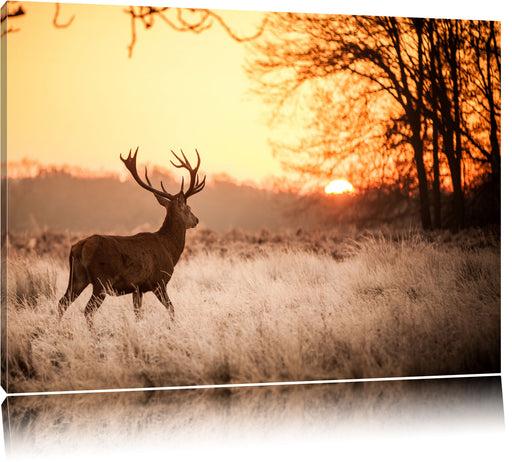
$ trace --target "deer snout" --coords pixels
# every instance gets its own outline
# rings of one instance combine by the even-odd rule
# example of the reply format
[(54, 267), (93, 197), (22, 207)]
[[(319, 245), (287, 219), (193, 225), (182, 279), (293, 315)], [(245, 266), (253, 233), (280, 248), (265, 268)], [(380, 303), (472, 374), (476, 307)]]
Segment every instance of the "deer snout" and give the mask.
[(195, 228), (199, 222), (198, 218), (193, 214), (191, 213), (189, 213), (186, 219), (186, 227), (190, 229), (191, 228)]

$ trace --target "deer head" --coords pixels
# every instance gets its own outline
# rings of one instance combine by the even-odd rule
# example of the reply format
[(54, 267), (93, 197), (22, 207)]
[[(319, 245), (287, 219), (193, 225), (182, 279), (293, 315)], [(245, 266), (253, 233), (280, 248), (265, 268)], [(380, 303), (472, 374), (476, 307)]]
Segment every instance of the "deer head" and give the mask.
[(193, 228), (198, 224), (199, 220), (191, 211), (190, 207), (186, 203), (188, 198), (202, 190), (205, 186), (206, 175), (201, 181), (198, 177), (198, 171), (200, 164), (200, 157), (196, 148), (197, 163), (196, 167), (192, 167), (182, 150), (181, 152), (182, 158), (171, 150), (171, 152), (175, 158), (177, 163), (170, 161), (173, 166), (177, 168), (184, 168), (189, 172), (190, 178), (190, 183), (188, 189), (184, 192), (184, 179), (182, 176), (181, 189), (177, 194), (170, 194), (165, 188), (162, 181), (160, 184), (162, 189), (155, 189), (148, 178), (147, 167), (145, 169), (145, 182), (138, 175), (136, 163), (138, 151), (138, 147), (132, 156), (131, 149), (126, 159), (119, 155), (128, 170), (139, 185), (143, 188), (153, 193), (159, 204), (166, 208), (167, 216), (177, 217), (183, 221), (186, 229)]

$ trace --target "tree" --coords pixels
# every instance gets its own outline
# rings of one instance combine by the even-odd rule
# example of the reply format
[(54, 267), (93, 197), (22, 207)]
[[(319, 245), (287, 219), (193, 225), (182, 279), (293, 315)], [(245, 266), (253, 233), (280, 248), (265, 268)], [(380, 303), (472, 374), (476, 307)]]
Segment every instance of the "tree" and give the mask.
[[(431, 228), (426, 172), (423, 157), (423, 136), (422, 127), (423, 105), (423, 85), (417, 74), (423, 65), (422, 33), (423, 25), (421, 21), (400, 21), (394, 18), (333, 16), (329, 15), (277, 14), (268, 23), (272, 33), (264, 36), (267, 40), (255, 42), (251, 48), (257, 57), (247, 66), (256, 83), (256, 90), (260, 93), (268, 92), (280, 106), (307, 80), (336, 76), (350, 79), (355, 86), (361, 80), (368, 82), (369, 86), (366, 95), (372, 94), (381, 100), (390, 96), (394, 103), (388, 109), (384, 123), (392, 130), (394, 135), (398, 134), (409, 143), (412, 150), (420, 197), (422, 225), (426, 228)], [(288, 78), (280, 78), (286, 68)], [(360, 155), (360, 161), (364, 164), (365, 158)], [(396, 146), (403, 146), (400, 141)]]
[(449, 167), (453, 189), (453, 206), (457, 227), (463, 227), (465, 218), (464, 183), (468, 178), (471, 182), (484, 180), (490, 182), (495, 190), (493, 199), (499, 203), (499, 191), (501, 168), (500, 124), (501, 116), (500, 94), (501, 84), (499, 29), (499, 23), (484, 21), (429, 20), (428, 30), (430, 50), (430, 70), (427, 117), (431, 119), (433, 125), (439, 129), (439, 139), (442, 140), (443, 152)]
[[(420, 201), (420, 215), (423, 228), (431, 228), (430, 186), (433, 182), (434, 225), (441, 226), (440, 188), (442, 172), (448, 169), (452, 185), (455, 228), (464, 227), (464, 202), (462, 180), (463, 161), (470, 163), (473, 177), (479, 173), (474, 168), (479, 161), (485, 170), (499, 171), (500, 158), (499, 137), (499, 27), (492, 23), (444, 20), (277, 13), (270, 15), (267, 29), (261, 40), (250, 44), (252, 55), (247, 65), (248, 74), (253, 78), (255, 93), (262, 96), (271, 108), (270, 124), (274, 124), (280, 113), (287, 112), (299, 94), (302, 100), (318, 98), (319, 92), (314, 90), (329, 80), (332, 93), (345, 92), (351, 96), (351, 106), (369, 104), (380, 108), (380, 117), (358, 119), (341, 107), (322, 118), (343, 119), (352, 124), (345, 138), (361, 165), (369, 166), (368, 153), (361, 149), (361, 134), (368, 125), (371, 132), (375, 132), (375, 123), (379, 123), (382, 136), (373, 139), (376, 149), (387, 150), (391, 159), (408, 145), (409, 156)], [(347, 161), (347, 153), (343, 146), (331, 146), (322, 153), (321, 149), (309, 150), (310, 157), (303, 169), (313, 172), (324, 169), (326, 158), (336, 158), (341, 162)], [(317, 130), (302, 135), (309, 140), (309, 146), (326, 146), (321, 139), (311, 138), (321, 132)], [(298, 143), (293, 150), (298, 154), (308, 143)], [(328, 132), (341, 124), (327, 123), (324, 129)], [(479, 68), (482, 82), (473, 77)], [(284, 161), (296, 168), (287, 155)], [(477, 107), (477, 111), (470, 112), (469, 107)], [(477, 160), (474, 153), (482, 150)], [(353, 88), (362, 89), (356, 95)], [(474, 139), (478, 132), (480, 143)], [(324, 95), (324, 102), (332, 100)]]

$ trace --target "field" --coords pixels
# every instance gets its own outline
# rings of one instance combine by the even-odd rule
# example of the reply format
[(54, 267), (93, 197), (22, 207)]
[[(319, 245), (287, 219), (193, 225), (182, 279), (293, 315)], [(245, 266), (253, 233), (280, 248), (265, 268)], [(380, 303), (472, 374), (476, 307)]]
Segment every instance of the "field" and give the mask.
[(177, 314), (174, 323), (153, 295), (144, 295), (142, 320), (136, 323), (130, 296), (108, 297), (95, 315), (93, 332), (88, 330), (82, 311), (92, 289), (86, 290), (70, 307), (59, 324), (56, 303), (65, 290), (68, 278), (67, 253), (74, 236), (43, 233), (37, 235), (9, 236), (8, 297), (8, 392), (17, 392), (259, 382), (500, 372), (500, 243), (498, 234), (474, 229), (463, 234), (408, 232), (353, 233), (298, 231), (248, 233), (235, 230), (221, 234), (201, 228), (189, 234), (185, 251), (167, 288)]

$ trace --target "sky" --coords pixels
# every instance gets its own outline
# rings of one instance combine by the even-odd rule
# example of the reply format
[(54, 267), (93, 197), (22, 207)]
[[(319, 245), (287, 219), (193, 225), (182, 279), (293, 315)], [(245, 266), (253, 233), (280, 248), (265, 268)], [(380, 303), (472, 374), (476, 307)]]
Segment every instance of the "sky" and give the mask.
[[(27, 14), (15, 23), (21, 30), (8, 36), (8, 161), (15, 162), (25, 158), (37, 160), (42, 163), (75, 165), (89, 169), (121, 172), (124, 168), (118, 157), (139, 146), (139, 162), (169, 167), (170, 150), (182, 150), (193, 159), (196, 147), (202, 156), (202, 170), (211, 173), (225, 173), (240, 181), (259, 181), (279, 172), (279, 164), (272, 156), (267, 144), (268, 132), (260, 103), (248, 94), (249, 81), (242, 68), (245, 50), (244, 45), (234, 41), (217, 25), (200, 34), (177, 32), (158, 19), (152, 29), (144, 30), (141, 23), (137, 27), (137, 38), (132, 57), (128, 57), (128, 45), (131, 40), (130, 16), (119, 6), (62, 4), (60, 15), (62, 23), (75, 14), (74, 22), (67, 29), (57, 29), (52, 26), (55, 4), (23, 3)], [(255, 34), (263, 14), (224, 12), (223, 17), (241, 36)]]
[[(239, 181), (265, 184), (270, 178), (283, 175), (279, 162), (273, 157), (268, 142), (270, 131), (265, 122), (265, 107), (248, 91), (250, 81), (242, 67), (246, 56), (245, 46), (235, 41), (217, 24), (201, 34), (177, 32), (158, 19), (152, 29), (144, 30), (141, 24), (137, 24), (137, 38), (132, 57), (128, 57), (128, 45), (131, 40), (130, 18), (121, 6), (61, 4), (61, 23), (74, 14), (75, 18), (70, 27), (60, 30), (52, 26), (55, 3), (23, 3), (27, 14), (11, 23), (21, 30), (8, 36), (8, 111), (7, 150), (9, 163), (26, 158), (45, 164), (78, 166), (90, 170), (126, 173), (118, 155), (139, 146), (139, 163), (169, 167), (170, 150), (182, 150), (193, 158), (196, 147), (202, 156), (202, 170), (210, 176), (223, 173)], [(241, 36), (255, 34), (262, 18), (262, 13), (222, 11), (222, 17)], [(361, 2), (355, 10), (353, 5), (343, 5), (344, 13), (415, 15), (415, 10), (398, 2), (386, 3), (385, 10), (371, 2)], [(340, 12), (340, 6), (333, 10), (332, 2), (263, 2), (257, 3), (259, 9)], [(181, 6), (214, 7), (238, 7), (236, 2), (198, 0), (194, 2), (181, 1)], [(464, 13), (471, 16), (473, 2), (465, 2)], [(446, 13), (462, 17), (460, 8)], [(170, 5), (158, 0), (148, 4)], [(243, 7), (250, 8), (255, 5), (248, 1)], [(418, 14), (437, 13), (428, 9)]]

